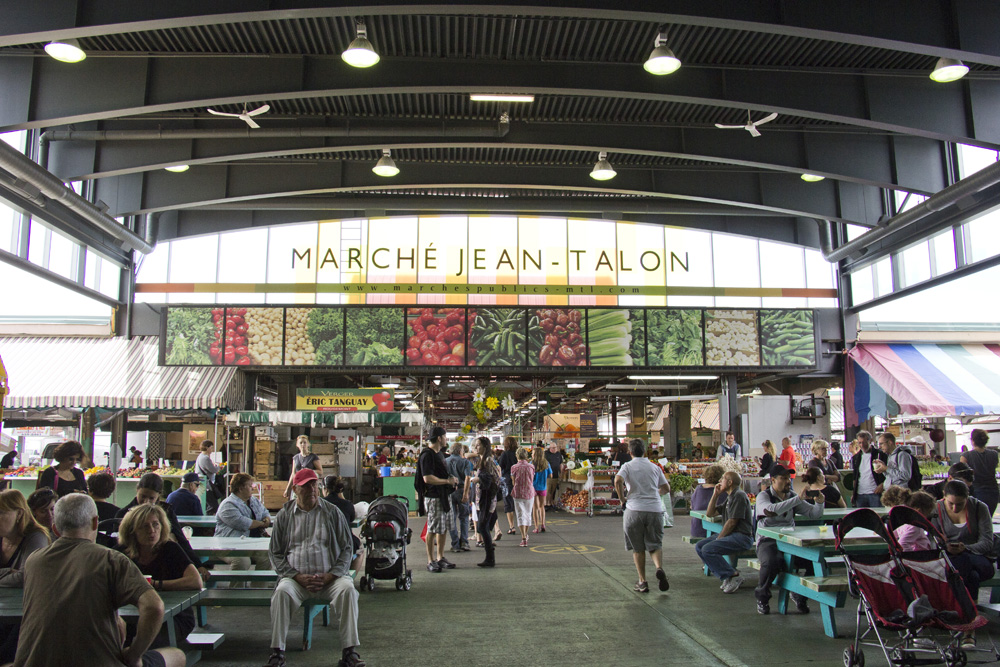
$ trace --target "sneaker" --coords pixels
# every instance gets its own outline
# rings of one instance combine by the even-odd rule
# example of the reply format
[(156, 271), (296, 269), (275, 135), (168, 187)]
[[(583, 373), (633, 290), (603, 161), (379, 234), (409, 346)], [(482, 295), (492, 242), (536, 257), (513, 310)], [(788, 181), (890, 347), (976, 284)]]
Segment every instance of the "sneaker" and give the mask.
[(358, 653), (352, 650), (338, 662), (338, 667), (365, 667), (366, 663), (363, 661)]
[(461, 547), (454, 546), (449, 550), (454, 553), (459, 553), (462, 551)]
[(465, 542), (460, 545), (459, 550), (462, 552), (466, 552), (471, 551), (471, 549), (468, 543), (469, 542)]
[(437, 562), (440, 567), (444, 569), (456, 569), (456, 564), (452, 563), (443, 557), (437, 561)]
[(667, 577), (662, 569), (657, 569), (655, 575), (658, 581), (658, 586), (660, 591), (663, 592), (667, 591), (669, 588), (669, 583)]
[(427, 564), (427, 570), (430, 572), (438, 573), (442, 572), (442, 566), (437, 562), (431, 562)]
[(527, 539), (522, 539), (520, 542), (519, 546), (522, 547), (526, 547), (528, 546), (528, 542)]
[(793, 599), (796, 609), (802, 614), (806, 614), (810, 613), (810, 611), (807, 598), (798, 596)]
[(722, 590), (724, 593), (729, 594), (735, 593), (745, 581), (743, 577), (739, 575), (735, 575), (727, 579)]
[(264, 667), (285, 667), (285, 660), (283, 651), (277, 649), (273, 649), (268, 661)]
[(770, 608), (768, 602), (764, 602), (757, 600), (757, 612), (762, 615), (768, 615), (770, 612)]
[(649, 587), (648, 582), (644, 581), (645, 582), (637, 582), (633, 590), (639, 593), (649, 593)]

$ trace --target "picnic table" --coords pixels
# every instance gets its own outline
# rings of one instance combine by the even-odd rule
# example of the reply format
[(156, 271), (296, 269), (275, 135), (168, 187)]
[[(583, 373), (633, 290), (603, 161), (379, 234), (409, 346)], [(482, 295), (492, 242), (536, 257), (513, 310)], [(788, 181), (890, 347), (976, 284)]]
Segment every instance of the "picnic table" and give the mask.
[[(831, 524), (843, 518), (858, 508), (835, 508), (833, 509), (824, 509), (822, 517), (816, 519), (812, 519), (802, 515), (795, 515), (795, 526), (803, 526)], [(705, 512), (696, 510), (689, 513), (690, 517), (700, 519), (704, 528), (709, 535), (720, 533), (722, 526), (722, 516), (717, 514), (713, 517), (708, 517)], [(880, 516), (884, 516), (888, 513), (888, 509), (883, 507), (870, 508)]]
[[(170, 645), (174, 647), (178, 645), (173, 619), (179, 613), (194, 606), (204, 595), (204, 590), (190, 591), (163, 591), (158, 593), (164, 604), (164, 622), (167, 628)], [(23, 615), (23, 588), (0, 588), (0, 622), (8, 622), (19, 621)], [(138, 608), (133, 605), (127, 605), (118, 609), (121, 616), (127, 618), (138, 618)]]
[[(193, 528), (215, 528), (217, 523), (217, 519), (215, 515), (206, 515), (202, 516), (190, 515), (178, 515), (177, 518), (181, 526), (189, 526)], [(350, 523), (352, 528), (357, 528), (360, 524), (359, 519)]]
[(193, 551), (200, 557), (211, 557), (218, 558), (230, 556), (250, 556), (260, 553), (268, 553), (270, 538), (218, 537), (204, 537), (194, 536), (189, 539)]
[[(831, 577), (828, 557), (835, 554), (835, 531), (825, 526), (797, 526), (793, 528), (770, 528), (758, 525), (757, 536), (774, 539), (779, 552), (783, 555), (786, 570), (775, 578), (774, 584), (778, 586), (778, 613), (785, 614), (787, 609), (788, 593), (792, 592), (803, 595), (819, 603), (825, 634), (830, 637), (837, 637), (834, 609), (845, 605), (847, 588), (845, 577)], [(862, 529), (853, 529), (843, 542), (845, 550), (852, 552), (877, 552), (886, 550), (885, 542), (874, 532)], [(812, 563), (812, 576), (800, 577), (792, 572), (792, 562), (795, 555)]]

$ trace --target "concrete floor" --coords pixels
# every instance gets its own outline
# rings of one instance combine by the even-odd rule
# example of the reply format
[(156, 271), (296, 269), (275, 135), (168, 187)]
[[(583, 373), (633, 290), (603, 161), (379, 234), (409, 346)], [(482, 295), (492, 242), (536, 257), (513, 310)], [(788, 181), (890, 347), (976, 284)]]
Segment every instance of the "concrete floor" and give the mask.
[[(655, 590), (641, 596), (631, 590), (637, 578), (629, 554), (624, 550), (620, 517), (607, 515), (589, 518), (558, 512), (550, 515), (547, 533), (530, 536), (530, 549), (520, 548), (513, 536), (505, 534), (497, 546), (497, 568), (488, 571), (475, 567), (483, 550), (447, 555), (459, 568), (438, 575), (426, 572), (424, 546), (418, 538), (423, 519), (409, 520), (415, 535), (409, 556), (415, 579), (411, 592), (396, 592), (392, 582), (378, 582), (375, 593), (362, 593), (360, 601), (360, 653), (370, 666), (466, 665), (508, 667), (512, 665), (682, 665), (686, 666), (842, 665), (842, 653), (854, 631), (856, 602), (836, 613), (841, 639), (826, 638), (818, 613), (781, 615), (757, 615), (750, 581), (734, 596), (718, 591), (718, 579), (704, 577), (693, 547), (680, 541), (689, 531), (690, 519), (682, 515), (664, 537), (665, 567), (672, 587), (666, 594)], [(217, 651), (205, 653), (201, 665), (263, 665), (269, 653), (269, 615), (265, 608), (223, 608), (210, 611), (211, 627), (226, 633), (226, 641)], [(335, 665), (341, 651), (335, 630), (317, 625), (312, 651), (297, 650), (302, 625), (296, 619), (289, 634), (288, 666)], [(882, 657), (867, 649), (868, 665), (884, 664)], [(997, 622), (984, 629), (1000, 639)]]

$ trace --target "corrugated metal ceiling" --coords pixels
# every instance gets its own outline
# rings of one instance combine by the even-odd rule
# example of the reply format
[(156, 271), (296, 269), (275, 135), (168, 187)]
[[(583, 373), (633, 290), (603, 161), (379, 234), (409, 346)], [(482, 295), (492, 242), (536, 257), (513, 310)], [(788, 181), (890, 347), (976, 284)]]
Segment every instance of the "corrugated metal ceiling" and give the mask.
[[(420, 15), (364, 16), (369, 38), (383, 57), (640, 63), (647, 57), (660, 26), (656, 23), (599, 19), (542, 17)], [(319, 17), (193, 26), (81, 38), (81, 46), (90, 52), (161, 54), (254, 54), (339, 55), (354, 37), (354, 21), (348, 17)], [(801, 37), (706, 26), (678, 24), (665, 26), (670, 37), (669, 45), (687, 65), (744, 65), (762, 67), (888, 70), (928, 70), (935, 58), (906, 52)], [(40, 43), (12, 48), (42, 48)]]

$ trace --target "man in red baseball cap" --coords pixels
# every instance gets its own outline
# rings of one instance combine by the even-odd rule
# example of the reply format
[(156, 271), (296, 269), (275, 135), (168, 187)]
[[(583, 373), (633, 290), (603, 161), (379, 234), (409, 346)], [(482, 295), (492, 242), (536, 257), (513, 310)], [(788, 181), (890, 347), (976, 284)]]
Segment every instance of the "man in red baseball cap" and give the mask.
[(341, 511), (331, 504), (319, 502), (318, 477), (314, 469), (304, 468), (295, 473), (291, 481), (295, 498), (284, 505), (275, 520), (270, 545), (270, 561), (280, 578), (271, 599), (272, 652), (266, 667), (285, 667), (285, 640), (292, 614), (305, 600), (319, 598), (331, 601), (331, 608), (339, 618), (342, 655), (337, 667), (364, 667), (365, 663), (355, 649), (359, 644), (357, 627), (358, 617), (358, 594), (349, 575), (349, 567), (353, 554), (353, 545), (349, 524)]

